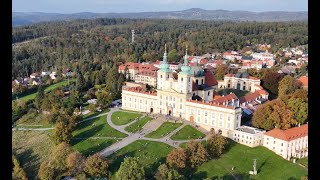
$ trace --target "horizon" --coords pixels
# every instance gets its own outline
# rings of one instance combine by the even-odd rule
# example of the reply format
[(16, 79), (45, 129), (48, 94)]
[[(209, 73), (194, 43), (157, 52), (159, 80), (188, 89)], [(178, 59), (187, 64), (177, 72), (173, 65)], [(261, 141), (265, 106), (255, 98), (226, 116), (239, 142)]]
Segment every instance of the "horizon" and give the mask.
[(25, 0), (12, 0), (12, 12), (29, 13), (48, 13), (69, 14), (89, 12), (92, 13), (127, 13), (152, 12), (181, 11), (191, 9), (215, 10), (238, 11), (246, 11), (259, 13), (260, 12), (272, 12), (276, 11), (293, 12), (303, 12), (308, 11), (308, 0), (283, 0), (281, 1), (273, 0), (257, 2), (253, 0), (242, 1), (240, 0), (226, 0), (217, 2), (213, 2), (209, 0), (200, 0), (196, 1), (190, 0), (166, 0), (162, 1), (146, 0), (137, 0), (133, 3), (128, 0), (94, 0), (90, 1), (86, 0), (71, 0), (67, 1), (57, 0), (49, 0), (45, 1), (41, 0), (30, 0), (26, 2)]

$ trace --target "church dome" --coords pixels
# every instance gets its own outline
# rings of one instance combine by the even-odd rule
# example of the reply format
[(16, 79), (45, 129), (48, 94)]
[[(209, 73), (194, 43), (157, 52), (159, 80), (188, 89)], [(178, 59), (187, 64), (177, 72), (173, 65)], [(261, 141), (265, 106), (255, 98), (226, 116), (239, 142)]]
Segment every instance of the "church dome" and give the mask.
[(237, 78), (241, 78), (242, 73), (240, 72), (239, 72), (235, 74), (236, 79)]
[(182, 66), (181, 69), (181, 73), (186, 74), (190, 74), (191, 67), (189, 66)]
[(249, 74), (247, 72), (243, 72), (242, 74), (242, 78), (249, 78)]

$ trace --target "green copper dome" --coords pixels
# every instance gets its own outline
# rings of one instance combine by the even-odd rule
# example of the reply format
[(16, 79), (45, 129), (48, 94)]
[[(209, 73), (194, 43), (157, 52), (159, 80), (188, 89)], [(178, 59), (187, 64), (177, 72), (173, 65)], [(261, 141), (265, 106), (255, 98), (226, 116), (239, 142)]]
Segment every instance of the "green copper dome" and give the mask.
[(186, 48), (186, 53), (184, 57), (184, 63), (182, 67), (181, 66), (181, 70), (180, 74), (187, 74), (185, 75), (190, 74), (191, 74), (191, 68), (188, 64), (188, 60), (187, 57), (188, 59), (187, 50)]
[(165, 47), (165, 52), (163, 58), (163, 62), (160, 66), (160, 68), (159, 72), (170, 72), (172, 71), (168, 68), (171, 66), (167, 63), (167, 57), (166, 48), (166, 44)]

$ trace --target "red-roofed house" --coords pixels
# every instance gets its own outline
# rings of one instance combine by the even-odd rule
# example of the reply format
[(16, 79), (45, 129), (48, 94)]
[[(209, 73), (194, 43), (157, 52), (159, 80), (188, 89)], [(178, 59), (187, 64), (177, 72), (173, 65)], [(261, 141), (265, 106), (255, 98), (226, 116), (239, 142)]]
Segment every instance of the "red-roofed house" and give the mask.
[(308, 124), (306, 124), (299, 127), (289, 128), (291, 129), (286, 130), (274, 129), (269, 131), (264, 134), (264, 138), (263, 145), (264, 146), (273, 151), (277, 154), (288, 160), (292, 157), (302, 158), (308, 156)]
[(302, 76), (298, 79), (297, 80), (301, 85), (303, 88), (304, 89), (308, 90), (308, 77), (306, 76)]
[(156, 60), (154, 64), (152, 65), (158, 68), (160, 68), (160, 65), (161, 61), (160, 60)]

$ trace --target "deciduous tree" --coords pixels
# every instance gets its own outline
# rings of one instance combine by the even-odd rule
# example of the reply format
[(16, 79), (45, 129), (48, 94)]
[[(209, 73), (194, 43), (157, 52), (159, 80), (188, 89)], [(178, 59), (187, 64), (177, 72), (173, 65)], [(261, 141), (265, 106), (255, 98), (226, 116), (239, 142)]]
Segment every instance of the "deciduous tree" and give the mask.
[(167, 162), (170, 167), (177, 169), (177, 170), (182, 169), (186, 167), (187, 157), (186, 151), (184, 149), (180, 148), (176, 149), (174, 149), (168, 154), (167, 158)]
[(279, 96), (281, 96), (291, 94), (295, 92), (295, 90), (299, 89), (300, 87), (298, 82), (292, 77), (288, 75), (284, 77), (279, 83), (279, 93), (278, 91)]
[(99, 154), (97, 153), (93, 155), (88, 157), (86, 160), (85, 165), (85, 172), (92, 177), (99, 177), (97, 178), (107, 177), (108, 171), (107, 172), (108, 167), (108, 163), (106, 159)]
[(116, 178), (119, 180), (125, 180), (130, 179), (141, 180), (145, 179), (145, 172), (143, 166), (138, 162), (137, 158), (133, 157), (126, 157), (122, 163), (121, 164), (119, 169), (116, 174)]
[(160, 180), (178, 180), (183, 179), (183, 176), (179, 174), (179, 172), (172, 168), (167, 168), (169, 167), (165, 164), (161, 164), (158, 168), (158, 169), (155, 175), (155, 179)]
[(12, 179), (15, 180), (26, 180), (28, 179), (26, 174), (25, 172), (20, 165), (19, 161), (18, 160), (15, 156), (12, 156), (13, 168), (12, 175)]
[(191, 141), (187, 143), (186, 154), (187, 152), (188, 161), (193, 169), (194, 168), (195, 168), (202, 164), (202, 163), (207, 161), (208, 155), (207, 151), (206, 150), (201, 143), (202, 142)]
[(219, 134), (214, 134), (210, 136), (207, 142), (208, 144), (207, 143), (208, 154), (212, 157), (219, 157), (223, 152), (227, 143), (227, 139), (223, 136)]

